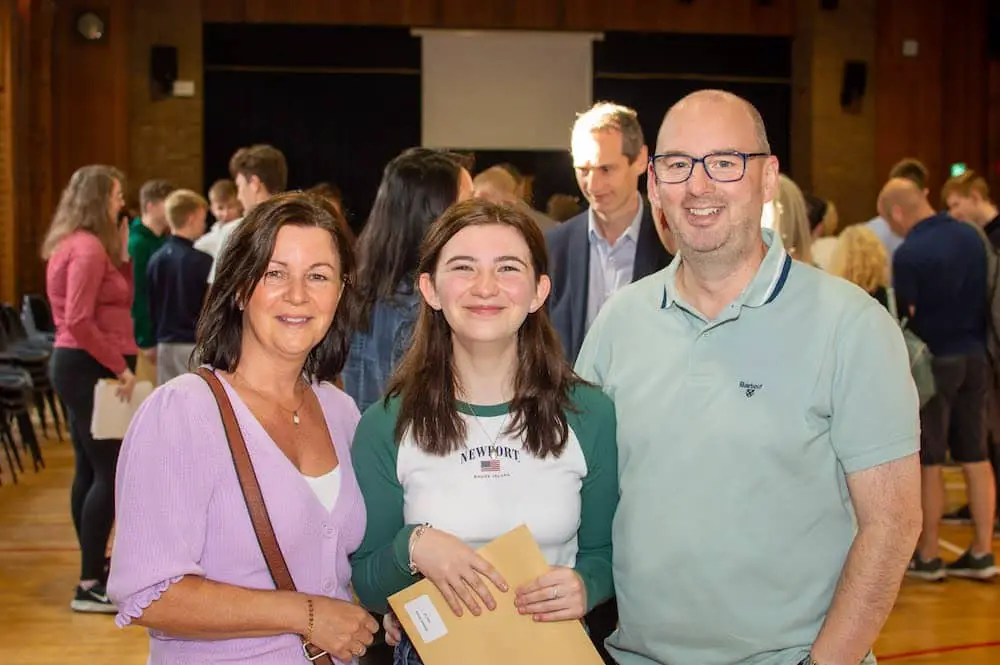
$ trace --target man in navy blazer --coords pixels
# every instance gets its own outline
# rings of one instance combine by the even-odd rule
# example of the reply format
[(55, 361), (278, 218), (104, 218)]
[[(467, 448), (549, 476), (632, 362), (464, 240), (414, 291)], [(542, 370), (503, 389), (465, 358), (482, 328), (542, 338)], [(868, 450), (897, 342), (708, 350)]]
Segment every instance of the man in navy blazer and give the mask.
[[(638, 181), (647, 168), (648, 154), (636, 112), (625, 106), (601, 102), (578, 117), (573, 128), (571, 150), (578, 184), (589, 205), (587, 210), (546, 232), (551, 290), (548, 300), (549, 311), (570, 363), (574, 363), (588, 329), (601, 307), (620, 288), (666, 267), (672, 258), (666, 247), (674, 246), (665, 219), (638, 191)], [(613, 599), (593, 609), (586, 619), (592, 641), (606, 663), (613, 663), (602, 642), (615, 628), (618, 616), (616, 603)]]
[(628, 107), (601, 101), (576, 119), (572, 134), (572, 157), (579, 187), (589, 204), (588, 210), (545, 232), (550, 261), (551, 292), (548, 301), (549, 311), (570, 363), (574, 362), (590, 325), (605, 302), (620, 288), (664, 268), (673, 258), (665, 247), (669, 242), (669, 231), (662, 217), (638, 191), (638, 180), (647, 168), (648, 154), (636, 112)]

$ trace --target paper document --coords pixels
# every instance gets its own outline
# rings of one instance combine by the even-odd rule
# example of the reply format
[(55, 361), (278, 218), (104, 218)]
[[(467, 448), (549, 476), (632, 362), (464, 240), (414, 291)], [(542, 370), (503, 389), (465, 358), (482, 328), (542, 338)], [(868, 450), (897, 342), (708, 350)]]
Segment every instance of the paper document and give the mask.
[(526, 526), (521, 526), (476, 550), (499, 571), (510, 587), (507, 593), (500, 592), (487, 580), (487, 584), (497, 603), (496, 609), (491, 612), (480, 602), (483, 612), (478, 618), (465, 608), (462, 617), (456, 617), (434, 584), (427, 580), (422, 580), (389, 598), (390, 605), (425, 665), (452, 665), (456, 663), (475, 663), (479, 665), (508, 665), (526, 663), (544, 663), (548, 665), (604, 665), (580, 621), (573, 620), (549, 623), (536, 622), (530, 615), (520, 615), (514, 604), (516, 588), (544, 574), (550, 568)]
[(106, 439), (123, 439), (134, 415), (141, 404), (153, 392), (153, 384), (148, 381), (141, 381), (136, 383), (130, 401), (126, 402), (121, 401), (115, 393), (119, 384), (117, 380), (99, 380), (95, 386), (94, 401), (94, 407), (91, 426), (91, 434), (95, 440)]

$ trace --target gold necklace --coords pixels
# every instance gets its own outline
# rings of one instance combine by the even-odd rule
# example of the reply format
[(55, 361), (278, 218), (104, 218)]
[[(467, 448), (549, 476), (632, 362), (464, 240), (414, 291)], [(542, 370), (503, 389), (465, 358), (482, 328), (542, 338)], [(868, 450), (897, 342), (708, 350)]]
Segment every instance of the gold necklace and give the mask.
[[(304, 403), (306, 395), (305, 391), (303, 390), (298, 406), (293, 410), (290, 411), (275, 400), (274, 404), (283, 411), (290, 413), (292, 417), (292, 421), (295, 426), (299, 426), (300, 422), (299, 411), (302, 407)], [(232, 373), (236, 376), (251, 390), (266, 401), (271, 401), (268, 397), (251, 385), (242, 375), (237, 372)], [(302, 384), (301, 377), (296, 383), (296, 387)]]

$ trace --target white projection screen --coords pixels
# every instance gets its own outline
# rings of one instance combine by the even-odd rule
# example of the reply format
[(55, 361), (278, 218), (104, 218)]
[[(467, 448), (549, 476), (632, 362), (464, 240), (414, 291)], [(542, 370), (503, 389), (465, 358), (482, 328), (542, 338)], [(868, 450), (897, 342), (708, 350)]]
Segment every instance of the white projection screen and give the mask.
[(414, 29), (413, 34), (422, 38), (422, 143), (425, 147), (488, 150), (565, 150), (569, 148), (570, 129), (577, 114), (592, 105), (593, 69), (592, 42), (602, 38), (602, 34), (531, 31), (499, 31)]

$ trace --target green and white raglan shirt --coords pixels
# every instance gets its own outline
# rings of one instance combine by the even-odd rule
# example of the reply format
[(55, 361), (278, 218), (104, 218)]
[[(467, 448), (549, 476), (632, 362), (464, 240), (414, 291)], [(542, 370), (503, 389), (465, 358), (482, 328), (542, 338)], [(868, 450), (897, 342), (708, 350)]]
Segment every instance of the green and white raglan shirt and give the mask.
[(408, 538), (417, 524), (428, 523), (459, 538), (474, 549), (525, 523), (551, 565), (573, 567), (583, 580), (587, 591), (588, 610), (613, 595), (611, 534), (612, 522), (618, 501), (616, 418), (613, 403), (599, 388), (581, 384), (572, 390), (573, 409), (568, 410), (569, 437), (561, 456), (540, 459), (524, 451), (523, 440), (503, 434), (510, 422), (507, 405), (483, 406), (456, 404), (466, 422), (467, 440), (465, 447), (443, 457), (426, 454), (405, 436), (398, 446), (393, 439), (400, 399), (374, 403), (360, 420), (353, 442), (352, 459), (367, 509), (367, 526), (362, 544), (351, 558), (354, 588), (363, 605), (375, 612), (388, 612), (387, 598), (418, 580), (409, 571)]

